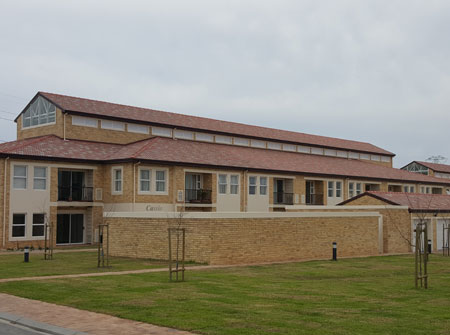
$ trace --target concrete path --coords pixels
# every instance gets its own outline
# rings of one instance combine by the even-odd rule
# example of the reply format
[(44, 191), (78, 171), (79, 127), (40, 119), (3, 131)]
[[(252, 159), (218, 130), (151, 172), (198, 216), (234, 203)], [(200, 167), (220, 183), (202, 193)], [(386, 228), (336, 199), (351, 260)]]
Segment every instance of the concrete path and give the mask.
[(33, 321), (39, 323), (54, 326), (55, 331), (54, 334), (65, 334), (62, 332), (58, 332), (58, 329), (65, 329), (73, 334), (87, 333), (93, 335), (144, 335), (148, 334), (169, 335), (189, 335), (194, 333), (178, 330), (119, 318), (103, 314), (80, 310), (74, 308), (52, 304), (34, 300), (26, 299), (0, 293), (0, 316), (16, 315)]
[[(82, 248), (80, 249), (55, 249), (54, 248), (53, 253), (63, 253), (82, 252), (91, 252), (99, 250), (96, 248)], [(22, 254), (25, 252), (23, 251), (6, 251), (0, 250), (0, 256), (3, 255), (7, 255)], [(43, 254), (45, 250), (33, 249), (35, 250), (30, 250), (30, 254)]]

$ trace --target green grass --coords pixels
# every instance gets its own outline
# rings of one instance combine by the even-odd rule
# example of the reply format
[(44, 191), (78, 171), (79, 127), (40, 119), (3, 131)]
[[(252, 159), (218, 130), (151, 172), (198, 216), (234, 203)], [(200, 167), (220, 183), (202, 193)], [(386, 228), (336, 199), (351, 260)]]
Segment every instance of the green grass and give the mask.
[(240, 267), (209, 270), (187, 271), (187, 281), (183, 283), (168, 283), (168, 273), (156, 273), (28, 282), (14, 282), (0, 284), (0, 291), (20, 296), (109, 314), (125, 318), (206, 334), (390, 334), (450, 334), (450, 257), (431, 255), (429, 289), (415, 290), (414, 285), (414, 256), (396, 256), (347, 259), (336, 262), (322, 261), (264, 266)]
[(141, 259), (135, 259), (119, 257), (110, 257), (110, 267), (101, 268), (97, 268), (97, 252), (81, 251), (83, 252), (76, 252), (54, 253), (53, 260), (44, 260), (44, 254), (30, 252), (30, 263), (24, 263), (24, 258), (23, 254), (0, 255), (0, 279), (5, 278), (12, 278), (38, 276), (73, 274), (116, 271), (133, 270), (160, 267), (167, 267), (167, 263), (157, 261)]

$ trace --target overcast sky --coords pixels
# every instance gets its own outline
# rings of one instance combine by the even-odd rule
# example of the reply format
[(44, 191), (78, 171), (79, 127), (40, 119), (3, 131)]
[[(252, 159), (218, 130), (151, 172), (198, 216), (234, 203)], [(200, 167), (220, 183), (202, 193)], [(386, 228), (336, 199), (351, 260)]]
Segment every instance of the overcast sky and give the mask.
[[(400, 167), (413, 160), (423, 160), (435, 154), (450, 158), (450, 1), (378, 0), (242, 1), (42, 1), (0, 0), (0, 117), (12, 120), (39, 90), (82, 97), (302, 132), (368, 142), (396, 153), (395, 166)], [(0, 140), (14, 140), (16, 135), (15, 123), (0, 119)]]

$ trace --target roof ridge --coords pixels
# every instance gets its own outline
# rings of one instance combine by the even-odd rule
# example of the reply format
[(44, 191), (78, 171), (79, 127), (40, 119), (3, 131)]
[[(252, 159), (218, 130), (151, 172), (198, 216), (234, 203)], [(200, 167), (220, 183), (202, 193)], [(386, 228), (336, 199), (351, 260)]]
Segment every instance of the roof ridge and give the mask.
[(140, 148), (132, 155), (129, 157), (133, 158), (137, 158), (137, 154), (138, 155), (148, 148), (153, 145), (155, 141), (156, 141), (161, 137), (155, 137), (147, 140), (147, 143), (146, 143)]

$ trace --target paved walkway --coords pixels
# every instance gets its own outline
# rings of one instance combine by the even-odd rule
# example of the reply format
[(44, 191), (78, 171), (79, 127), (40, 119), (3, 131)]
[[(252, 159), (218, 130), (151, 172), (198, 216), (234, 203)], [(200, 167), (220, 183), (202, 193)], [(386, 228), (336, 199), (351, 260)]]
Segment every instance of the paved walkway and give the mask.
[[(73, 248), (75, 249), (55, 249), (54, 248), (53, 253), (63, 253), (84, 252), (91, 252), (99, 250), (96, 248), (83, 248), (77, 249)], [(0, 255), (5, 255), (22, 254), (25, 252), (20, 250), (16, 251), (8, 251), (0, 250)], [(43, 254), (45, 250), (41, 249), (42, 250), (36, 249), (32, 249), (34, 250), (30, 250), (30, 254)]]
[(103, 314), (80, 310), (74, 308), (52, 304), (34, 300), (26, 299), (0, 293), (0, 313), (6, 313), (16, 315), (39, 322), (87, 333), (93, 335), (144, 335), (148, 334), (169, 335), (185, 335), (194, 334), (189, 332), (163, 327), (156, 326), (150, 324), (123, 319)]

